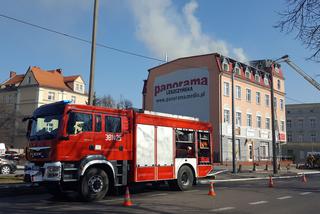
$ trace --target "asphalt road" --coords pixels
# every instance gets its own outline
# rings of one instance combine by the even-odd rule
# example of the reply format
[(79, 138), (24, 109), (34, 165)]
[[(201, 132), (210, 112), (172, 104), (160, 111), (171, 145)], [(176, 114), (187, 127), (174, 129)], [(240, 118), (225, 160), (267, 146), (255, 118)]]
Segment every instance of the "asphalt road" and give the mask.
[(269, 188), (267, 180), (255, 181), (245, 181), (230, 183), (217, 183), (215, 186), (216, 197), (211, 197), (207, 195), (209, 189), (208, 185), (196, 185), (193, 190), (184, 192), (171, 191), (166, 187), (161, 187), (156, 189), (149, 187), (138, 187), (134, 188), (131, 194), (131, 199), (134, 204), (132, 207), (122, 207), (123, 200), (123, 196), (112, 196), (98, 202), (85, 203), (78, 201), (76, 197), (72, 197), (68, 199), (55, 199), (43, 191), (31, 193), (25, 192), (21, 193), (17, 192), (12, 192), (6, 195), (0, 195), (0, 213), (52, 213), (56, 214), (61, 213), (121, 213), (218, 213), (270, 213), (274, 214), (279, 213), (319, 213), (320, 207), (320, 175), (308, 176), (308, 183), (302, 183), (300, 178), (274, 180), (274, 188)]

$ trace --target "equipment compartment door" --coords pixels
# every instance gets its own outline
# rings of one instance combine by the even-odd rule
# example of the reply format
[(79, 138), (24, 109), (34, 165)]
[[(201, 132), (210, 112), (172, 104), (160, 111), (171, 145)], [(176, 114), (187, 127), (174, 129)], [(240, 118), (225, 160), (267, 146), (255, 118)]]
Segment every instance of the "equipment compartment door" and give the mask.
[(156, 131), (157, 135), (157, 148), (156, 146), (157, 152), (157, 180), (161, 180), (172, 179), (174, 178), (174, 164), (173, 160), (174, 156), (173, 151), (173, 128), (169, 127), (166, 127), (158, 126)]

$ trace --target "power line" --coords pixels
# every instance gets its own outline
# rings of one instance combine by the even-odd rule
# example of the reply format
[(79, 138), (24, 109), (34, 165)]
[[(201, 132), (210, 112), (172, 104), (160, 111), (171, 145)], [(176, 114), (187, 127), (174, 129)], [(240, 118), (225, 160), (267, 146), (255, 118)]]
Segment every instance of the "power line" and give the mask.
[[(83, 42), (91, 44), (91, 41), (77, 36), (65, 33), (45, 27), (35, 24), (19, 19), (2, 14), (0, 14), (0, 17), (7, 19), (23, 24), (39, 29), (50, 32), (56, 34), (66, 37)], [(153, 57), (148, 56), (133, 52), (117, 48), (100, 43), (95, 44), (100, 47), (115, 51), (125, 54), (126, 54), (147, 59), (156, 61), (161, 62), (167, 62), (164, 60)]]
[(286, 96), (285, 95), (286, 99), (302, 104), (306, 104), (306, 103), (296, 99)]

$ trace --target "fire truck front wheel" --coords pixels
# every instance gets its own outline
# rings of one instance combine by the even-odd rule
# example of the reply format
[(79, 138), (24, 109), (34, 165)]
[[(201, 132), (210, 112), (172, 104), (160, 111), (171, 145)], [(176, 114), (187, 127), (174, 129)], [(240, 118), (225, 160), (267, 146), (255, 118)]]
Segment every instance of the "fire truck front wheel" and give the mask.
[(108, 176), (104, 170), (99, 168), (89, 168), (84, 175), (81, 180), (79, 192), (83, 200), (88, 201), (102, 200), (108, 191), (109, 187), (109, 181)]

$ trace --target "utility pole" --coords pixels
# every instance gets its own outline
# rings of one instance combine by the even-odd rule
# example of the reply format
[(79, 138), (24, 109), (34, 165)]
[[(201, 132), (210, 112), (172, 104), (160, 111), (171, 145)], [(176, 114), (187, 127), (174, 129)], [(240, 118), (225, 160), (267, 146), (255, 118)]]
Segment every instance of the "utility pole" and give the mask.
[(236, 173), (236, 159), (235, 136), (235, 121), (234, 112), (235, 114), (234, 105), (234, 71), (231, 71), (231, 83), (232, 87), (231, 91), (232, 107), (232, 161), (233, 169), (233, 173)]
[(271, 95), (271, 111), (272, 129), (272, 143), (273, 161), (273, 172), (274, 174), (278, 174), (277, 162), (276, 147), (276, 142), (275, 127), (275, 123), (274, 100), (274, 91), (273, 74), (272, 67), (270, 67), (270, 77)]
[(93, 105), (94, 93), (94, 74), (95, 64), (96, 46), (96, 30), (97, 22), (98, 10), (98, 6), (99, 0), (95, 0), (94, 3), (94, 8), (93, 25), (92, 36), (91, 55), (90, 74), (89, 93), (89, 105)]

